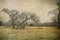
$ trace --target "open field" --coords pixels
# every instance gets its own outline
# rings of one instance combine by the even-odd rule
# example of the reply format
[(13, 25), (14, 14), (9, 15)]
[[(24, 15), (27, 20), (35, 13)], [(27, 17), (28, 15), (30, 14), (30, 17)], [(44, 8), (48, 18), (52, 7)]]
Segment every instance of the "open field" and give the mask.
[(6, 28), (0, 27), (0, 40), (60, 40), (59, 38), (60, 38), (59, 30), (60, 30), (60, 29), (55, 28), (53, 27), (38, 27), (40, 28), (36, 27), (27, 27), (23, 30), (19, 30), (18, 28), (18, 30), (10, 28)]

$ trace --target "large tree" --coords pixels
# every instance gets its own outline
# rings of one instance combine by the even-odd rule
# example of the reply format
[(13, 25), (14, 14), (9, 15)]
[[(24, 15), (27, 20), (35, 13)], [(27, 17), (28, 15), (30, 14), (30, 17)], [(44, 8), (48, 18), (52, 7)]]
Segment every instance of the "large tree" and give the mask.
[(58, 21), (59, 27), (60, 29), (60, 2), (57, 3), (59, 12), (58, 17)]
[(51, 14), (55, 16), (50, 18), (55, 22), (57, 22), (59, 29), (60, 27), (60, 0), (57, 0), (57, 3), (56, 3), (58, 7), (57, 9), (56, 7), (56, 9), (49, 12), (49, 14)]
[(15, 27), (15, 22), (17, 18), (19, 12), (18, 11), (13, 9), (12, 10), (6, 9), (8, 8), (3, 8), (2, 11), (3, 11), (9, 15), (10, 18), (9, 22), (10, 21), (13, 27), (14, 29)]
[(39, 22), (40, 24), (40, 19), (39, 18), (36, 14), (29, 12), (21, 12), (20, 16), (19, 14), (18, 17), (17, 22), (19, 22), (19, 24), (17, 28), (24, 29), (27, 24), (29, 24), (28, 21), (29, 20), (31, 19), (32, 20), (38, 25), (40, 25)]

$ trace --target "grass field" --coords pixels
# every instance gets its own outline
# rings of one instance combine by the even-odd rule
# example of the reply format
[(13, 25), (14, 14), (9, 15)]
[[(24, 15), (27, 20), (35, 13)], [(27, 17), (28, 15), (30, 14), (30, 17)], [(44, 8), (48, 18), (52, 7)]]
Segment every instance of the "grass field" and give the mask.
[(18, 30), (10, 28), (6, 28), (0, 27), (0, 40), (60, 40), (59, 38), (60, 38), (59, 30), (60, 30), (60, 29), (54, 28), (56, 27), (38, 27), (40, 28), (36, 27), (27, 27), (23, 30), (19, 30), (18, 28)]

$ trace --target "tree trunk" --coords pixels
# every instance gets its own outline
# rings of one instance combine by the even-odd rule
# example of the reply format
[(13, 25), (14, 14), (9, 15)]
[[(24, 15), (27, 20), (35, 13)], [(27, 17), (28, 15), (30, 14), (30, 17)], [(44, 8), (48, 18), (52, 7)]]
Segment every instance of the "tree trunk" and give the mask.
[(13, 30), (15, 27), (15, 22), (12, 16), (12, 22)]
[(13, 25), (13, 30), (15, 28), (15, 24), (11, 24)]

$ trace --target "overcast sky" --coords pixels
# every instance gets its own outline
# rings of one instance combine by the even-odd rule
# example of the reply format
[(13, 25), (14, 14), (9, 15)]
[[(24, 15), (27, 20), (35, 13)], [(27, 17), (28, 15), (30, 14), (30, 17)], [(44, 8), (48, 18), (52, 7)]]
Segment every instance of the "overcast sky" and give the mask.
[[(47, 22), (51, 22), (52, 21), (50, 16), (47, 15), (49, 11), (51, 11), (57, 8), (58, 6), (54, 3), (57, 1), (53, 0), (0, 0), (0, 9), (4, 8), (15, 9), (21, 11), (26, 11), (36, 13), (38, 13), (36, 14), (40, 17), (40, 21), (43, 23), (49, 21)], [(0, 11), (0, 20), (7, 21), (9, 20), (9, 18), (7, 14), (2, 14), (4, 13)], [(4, 17), (3, 18), (3, 16), (4, 16)]]

